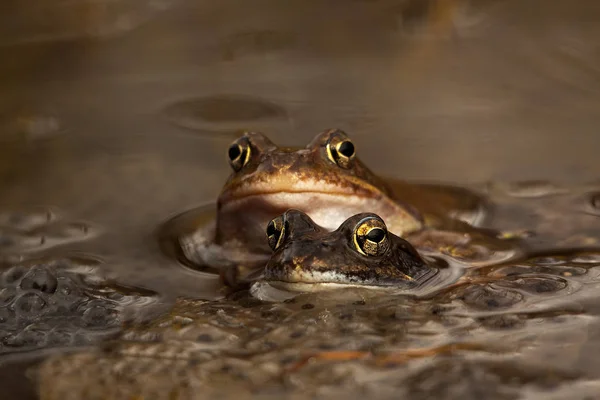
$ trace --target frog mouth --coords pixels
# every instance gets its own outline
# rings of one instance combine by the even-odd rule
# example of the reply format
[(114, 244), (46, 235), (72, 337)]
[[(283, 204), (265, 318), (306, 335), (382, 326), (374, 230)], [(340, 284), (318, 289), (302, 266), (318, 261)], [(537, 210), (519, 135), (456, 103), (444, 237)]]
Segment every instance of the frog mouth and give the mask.
[(261, 192), (249, 193), (241, 197), (232, 198), (224, 202), (221, 198), (220, 205), (221, 209), (235, 208), (250, 203), (255, 203), (259, 202), (267, 205), (271, 205), (275, 208), (296, 208), (300, 209), (308, 207), (312, 208), (323, 207), (349, 208), (353, 210), (357, 208), (364, 209), (376, 209), (389, 208), (386, 202), (379, 198), (365, 198), (344, 193), (335, 193), (320, 191), (272, 191), (270, 192)]
[(328, 179), (315, 179), (311, 177), (302, 177), (298, 178), (289, 176), (283, 174), (274, 174), (259, 180), (254, 180), (251, 182), (241, 182), (233, 185), (227, 190), (221, 193), (221, 197), (224, 202), (232, 201), (250, 196), (256, 196), (280, 193), (311, 194), (342, 196), (351, 196), (374, 197), (378, 195), (384, 195), (384, 192), (371, 184), (354, 177), (348, 177), (344, 180)]
[(320, 191), (271, 191), (269, 192), (246, 192), (243, 197), (230, 198), (225, 201), (221, 198), (219, 202), (219, 215), (223, 216), (230, 213), (238, 218), (243, 215), (245, 210), (252, 210), (252, 216), (268, 220), (289, 209), (294, 208), (306, 212), (315, 223), (327, 229), (334, 230), (347, 218), (358, 213), (368, 211), (383, 216), (394, 215), (397, 220), (402, 220), (401, 224), (395, 227), (391, 218), (388, 222), (390, 229), (397, 229), (397, 235), (420, 229), (422, 222), (420, 218), (393, 202), (382, 196), (376, 197), (363, 197), (359, 195), (344, 193), (335, 193)]
[(341, 202), (364, 201), (370, 198), (376, 199), (380, 202), (384, 200), (375, 196), (371, 193), (367, 193), (364, 189), (354, 189), (339, 187), (339, 190), (323, 190), (323, 185), (319, 186), (315, 185), (288, 185), (284, 186), (276, 185), (254, 188), (251, 190), (237, 190), (226, 194), (222, 194), (219, 198), (219, 203), (223, 206), (235, 205), (241, 202), (253, 199), (261, 199), (266, 202), (274, 203), (289, 202), (306, 204), (307, 201), (316, 200), (326, 203), (333, 202), (337, 203)]
[(353, 287), (360, 287), (376, 289), (381, 289), (408, 290), (419, 286), (430, 279), (437, 274), (437, 270), (432, 268), (424, 270), (415, 277), (406, 277), (409, 279), (393, 278), (387, 277), (364, 279), (357, 275), (349, 274), (338, 271), (320, 271), (296, 269), (278, 268), (276, 269), (267, 267), (264, 276), (264, 280), (274, 287), (281, 289), (288, 290), (306, 292)]
[(316, 282), (312, 283), (302, 282), (269, 281), (268, 284), (277, 289), (293, 292), (318, 292), (322, 291), (352, 288), (360, 288), (385, 291), (402, 289), (401, 287), (372, 285), (355, 283), (356, 284), (346, 283), (324, 282)]
[(249, 199), (256, 199), (260, 198), (266, 201), (277, 202), (284, 201), (305, 202), (311, 199), (319, 199), (338, 202), (342, 200), (347, 201), (352, 201), (352, 197), (358, 199), (362, 202), (369, 198), (360, 197), (359, 193), (336, 192), (317, 190), (274, 190), (244, 192), (234, 196), (224, 196), (220, 198), (220, 203), (224, 206), (231, 204), (235, 204), (239, 202), (243, 202)]

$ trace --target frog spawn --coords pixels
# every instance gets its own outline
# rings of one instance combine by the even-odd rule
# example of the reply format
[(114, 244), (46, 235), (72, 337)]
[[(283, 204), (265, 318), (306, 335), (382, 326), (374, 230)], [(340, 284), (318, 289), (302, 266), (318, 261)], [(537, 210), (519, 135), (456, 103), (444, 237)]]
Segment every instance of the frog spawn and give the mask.
[[(529, 362), (538, 358), (533, 353), (546, 343), (556, 343), (555, 333), (573, 337), (583, 331), (591, 316), (565, 302), (548, 305), (547, 301), (559, 300), (568, 293), (586, 290), (586, 285), (598, 282), (600, 253), (588, 251), (554, 255), (544, 254), (516, 263), (476, 269), (468, 276), (472, 283), (445, 288), (425, 298), (399, 297), (359, 288), (299, 295), (279, 303), (267, 303), (240, 292), (223, 301), (179, 300), (170, 313), (149, 323), (133, 326), (101, 350), (50, 358), (38, 371), (40, 390), (46, 399), (71, 398), (152, 398), (194, 399), (207, 397), (294, 396), (301, 398), (365, 395), (374, 398), (397, 398), (401, 396), (422, 399), (435, 395), (439, 398), (515, 398), (526, 384), (530, 391), (539, 392), (580, 379), (580, 373), (564, 367), (557, 360), (542, 367)], [(552, 360), (568, 359), (564, 354)], [(574, 350), (568, 346), (564, 351), (570, 354)]]
[(585, 283), (597, 281), (600, 277), (600, 253), (592, 251), (570, 252), (565, 251), (561, 254), (548, 254), (542, 253), (531, 257), (525, 261), (476, 269), (469, 271), (462, 283), (444, 290), (445, 293), (440, 293), (439, 298), (444, 298), (451, 301), (459, 300), (473, 310), (499, 310), (519, 308), (522, 303), (529, 304), (536, 301), (543, 301), (545, 296), (550, 296), (564, 291), (569, 292), (578, 291)]
[(58, 347), (79, 346), (94, 343), (117, 333), (124, 320), (124, 311), (126, 307), (150, 302), (154, 296), (147, 293), (142, 295), (125, 289), (109, 285), (92, 272), (99, 262), (92, 259), (69, 259), (29, 261), (0, 270), (0, 354)]

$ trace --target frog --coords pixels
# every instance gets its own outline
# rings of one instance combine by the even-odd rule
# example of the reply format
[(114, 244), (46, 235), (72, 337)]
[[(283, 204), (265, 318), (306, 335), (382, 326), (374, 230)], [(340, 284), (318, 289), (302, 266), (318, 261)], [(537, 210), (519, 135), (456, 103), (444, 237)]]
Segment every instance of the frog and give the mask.
[(482, 195), (449, 185), (415, 184), (378, 176), (359, 159), (357, 148), (346, 132), (339, 129), (328, 129), (318, 134), (303, 148), (278, 146), (261, 132), (245, 132), (227, 148), (227, 157), (232, 170), (217, 199), (214, 224), (180, 241), (185, 259), (195, 268), (227, 275), (225, 282), (236, 280), (237, 276), (264, 266), (270, 255), (270, 249), (263, 239), (263, 230), (272, 218), (292, 208), (304, 211), (320, 226), (333, 231), (349, 217), (364, 212), (372, 212), (384, 219), (389, 230), (397, 236), (420, 235), (416, 240), (434, 248), (440, 238), (439, 234), (433, 236), (429, 233), (430, 227), (464, 231), (481, 224), (487, 205)]
[(318, 135), (303, 149), (286, 148), (278, 147), (261, 133), (247, 132), (228, 148), (228, 158), (233, 171), (224, 186), (217, 200), (217, 225), (215, 241), (222, 244), (233, 238), (244, 243), (245, 247), (252, 251), (270, 252), (262, 239), (264, 227), (272, 218), (291, 208), (305, 210), (319, 224), (328, 229), (335, 229), (349, 216), (367, 210), (385, 217), (391, 230), (401, 235), (423, 228), (424, 220), (417, 210), (397, 197), (383, 179), (379, 178), (358, 159), (356, 148), (346, 133), (340, 130), (328, 130)]
[(356, 214), (344, 220), (336, 230), (328, 230), (318, 225), (305, 213), (296, 209), (290, 209), (269, 222), (266, 229), (267, 241), (273, 252), (262, 274), (262, 280), (277, 288), (305, 292), (346, 287), (410, 289), (420, 285), (434, 276), (439, 270), (430, 263), (426, 262), (411, 243), (391, 232), (382, 218), (377, 214), (368, 212)]

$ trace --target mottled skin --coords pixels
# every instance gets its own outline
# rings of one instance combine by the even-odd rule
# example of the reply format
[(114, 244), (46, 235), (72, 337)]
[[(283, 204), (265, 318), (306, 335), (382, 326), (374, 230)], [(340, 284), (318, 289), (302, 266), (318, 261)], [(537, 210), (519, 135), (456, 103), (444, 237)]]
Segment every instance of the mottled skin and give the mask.
[[(319, 226), (304, 213), (298, 210), (288, 210), (282, 215), (274, 219), (267, 228), (268, 241), (274, 252), (265, 269), (263, 279), (275, 286), (304, 290), (314, 290), (318, 288), (354, 285), (401, 288), (409, 288), (417, 286), (435, 274), (437, 270), (427, 265), (415, 249), (410, 243), (388, 231), (384, 221), (374, 213), (361, 213), (348, 218), (335, 231), (329, 231)], [(376, 239), (369, 240), (368, 232), (377, 232)]]
[[(348, 217), (365, 212), (372, 212), (384, 219), (390, 232), (407, 238), (418, 247), (422, 244), (427, 248), (449, 247), (457, 242), (464, 243), (464, 232), (481, 223), (481, 217), (485, 215), (485, 200), (469, 190), (446, 185), (418, 184), (379, 178), (359, 160), (356, 149), (346, 134), (339, 130), (329, 130), (319, 134), (304, 148), (279, 148), (261, 133), (247, 132), (233, 143), (227, 153), (233, 172), (226, 182), (218, 199), (215, 223), (197, 230), (191, 235), (178, 240), (184, 253), (183, 259), (196, 268), (220, 273), (226, 284), (235, 286), (246, 277), (264, 266), (272, 253), (264, 239), (264, 229), (270, 220), (292, 208), (301, 210), (319, 225), (328, 230), (336, 230)], [(458, 234), (431, 234), (431, 229), (458, 232)]]
[[(234, 170), (225, 185), (218, 199), (217, 210), (216, 243), (223, 244), (233, 241), (254, 252), (268, 252), (264, 239), (264, 228), (271, 219), (292, 207), (305, 211), (319, 224), (328, 229), (335, 229), (347, 218), (358, 213), (367, 211), (376, 213), (386, 220), (390, 230), (399, 236), (422, 229), (424, 221), (414, 208), (400, 201), (386, 183), (369, 170), (357, 157), (353, 147), (351, 158), (342, 155), (343, 161), (331, 156), (331, 149), (343, 142), (351, 143), (346, 134), (338, 130), (329, 130), (318, 135), (303, 149), (279, 148), (261, 133), (246, 133), (231, 146), (241, 146), (230, 155), (230, 161)], [(241, 154), (236, 163), (231, 160), (231, 156)]]

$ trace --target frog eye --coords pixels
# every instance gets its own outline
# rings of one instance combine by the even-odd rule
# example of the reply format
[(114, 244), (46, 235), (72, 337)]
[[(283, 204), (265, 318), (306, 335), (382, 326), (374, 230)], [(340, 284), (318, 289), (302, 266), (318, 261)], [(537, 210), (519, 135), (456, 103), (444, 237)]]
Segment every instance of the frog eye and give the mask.
[(241, 170), (248, 162), (250, 158), (251, 150), (250, 143), (246, 137), (242, 137), (231, 144), (228, 150), (228, 154), (229, 162), (234, 171), (237, 172)]
[(343, 168), (350, 168), (351, 164), (354, 159), (356, 154), (355, 147), (350, 139), (343, 134), (339, 134), (333, 135), (327, 144), (327, 155), (330, 160)]
[(384, 254), (388, 250), (389, 246), (388, 232), (385, 224), (379, 217), (370, 216), (359, 221), (354, 230), (353, 235), (353, 242), (355, 247), (358, 252), (366, 256), (379, 256)]
[(266, 233), (269, 245), (273, 251), (279, 248), (283, 242), (286, 232), (286, 223), (283, 216), (278, 216), (269, 222), (266, 229)]

